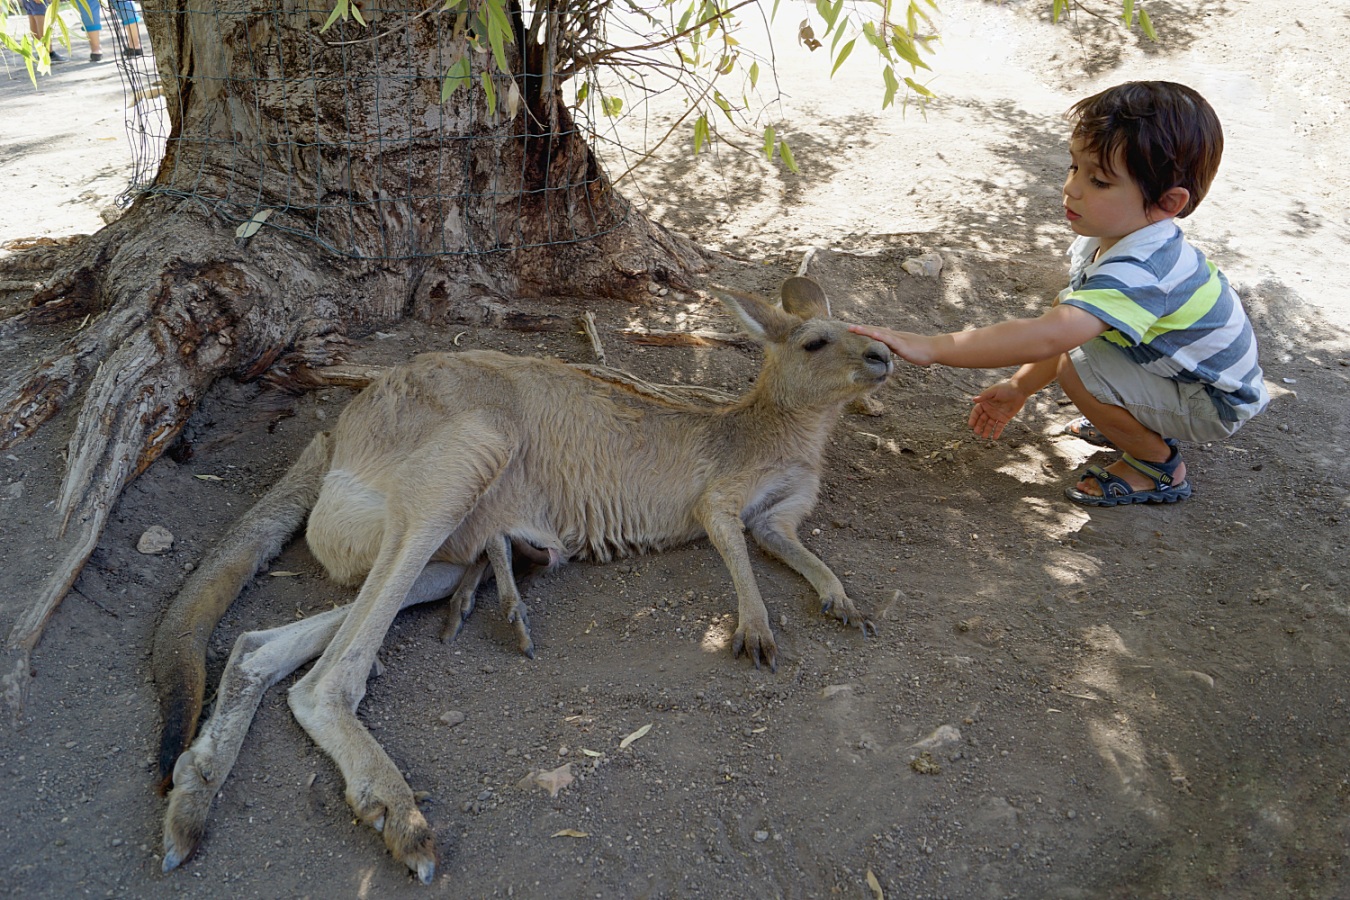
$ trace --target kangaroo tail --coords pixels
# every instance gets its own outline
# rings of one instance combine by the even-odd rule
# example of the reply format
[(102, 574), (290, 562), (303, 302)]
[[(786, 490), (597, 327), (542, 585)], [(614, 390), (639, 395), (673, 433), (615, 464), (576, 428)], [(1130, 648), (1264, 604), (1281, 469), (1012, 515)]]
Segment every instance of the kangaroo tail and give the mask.
[(207, 645), (214, 628), (245, 585), (295, 534), (316, 502), (330, 463), (332, 441), (326, 432), (315, 436), (298, 460), (229, 532), (188, 578), (163, 615), (155, 632), (151, 668), (156, 682), (163, 725), (159, 755), (160, 793), (169, 789), (176, 760), (195, 735), (205, 696), (205, 661)]

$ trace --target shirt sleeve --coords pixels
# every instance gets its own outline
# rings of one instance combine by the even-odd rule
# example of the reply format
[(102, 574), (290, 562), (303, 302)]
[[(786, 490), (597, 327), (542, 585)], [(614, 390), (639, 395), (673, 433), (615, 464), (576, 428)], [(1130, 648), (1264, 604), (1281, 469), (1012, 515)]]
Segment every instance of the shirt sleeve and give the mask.
[(1107, 333), (1107, 338), (1127, 346), (1138, 345), (1163, 313), (1162, 307), (1166, 298), (1157, 285), (1156, 277), (1137, 259), (1111, 259), (1086, 278), (1079, 288), (1070, 292), (1061, 302), (1084, 310), (1106, 323), (1116, 334)]

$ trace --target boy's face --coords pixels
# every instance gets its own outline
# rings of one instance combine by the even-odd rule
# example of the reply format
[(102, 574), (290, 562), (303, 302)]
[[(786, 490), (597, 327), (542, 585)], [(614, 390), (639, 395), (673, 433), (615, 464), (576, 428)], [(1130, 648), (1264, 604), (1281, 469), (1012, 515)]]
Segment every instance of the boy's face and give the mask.
[(1063, 201), (1069, 225), (1079, 235), (1099, 238), (1101, 242), (1100, 252), (1104, 253), (1123, 237), (1150, 224), (1157, 217), (1150, 217), (1141, 190), (1127, 172), (1122, 153), (1118, 151), (1112, 160), (1112, 172), (1107, 172), (1096, 155), (1086, 150), (1076, 138), (1070, 144), (1071, 161), (1063, 189)]

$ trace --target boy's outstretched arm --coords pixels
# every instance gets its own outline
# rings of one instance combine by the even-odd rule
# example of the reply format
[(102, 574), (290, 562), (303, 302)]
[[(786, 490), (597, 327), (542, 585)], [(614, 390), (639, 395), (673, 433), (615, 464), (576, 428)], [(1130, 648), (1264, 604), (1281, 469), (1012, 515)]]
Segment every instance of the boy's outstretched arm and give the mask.
[(972, 330), (933, 335), (923, 335), (874, 326), (850, 325), (850, 330), (879, 340), (904, 359), (918, 365), (942, 364), (961, 368), (997, 368), (1038, 362), (1055, 357), (1094, 338), (1108, 329), (1107, 324), (1090, 313), (1073, 306), (1057, 305), (1035, 319), (1014, 319)]

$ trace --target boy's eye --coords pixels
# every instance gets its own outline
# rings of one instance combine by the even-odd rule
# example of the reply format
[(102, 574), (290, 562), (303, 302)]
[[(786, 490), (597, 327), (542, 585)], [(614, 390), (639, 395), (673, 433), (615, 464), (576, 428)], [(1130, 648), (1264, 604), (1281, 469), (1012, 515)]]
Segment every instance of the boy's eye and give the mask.
[(803, 349), (813, 353), (822, 349), (829, 343), (827, 338), (821, 337), (817, 337), (803, 344)]
[(1089, 179), (1093, 187), (1100, 188), (1106, 188), (1110, 186), (1110, 184), (1094, 177)]

